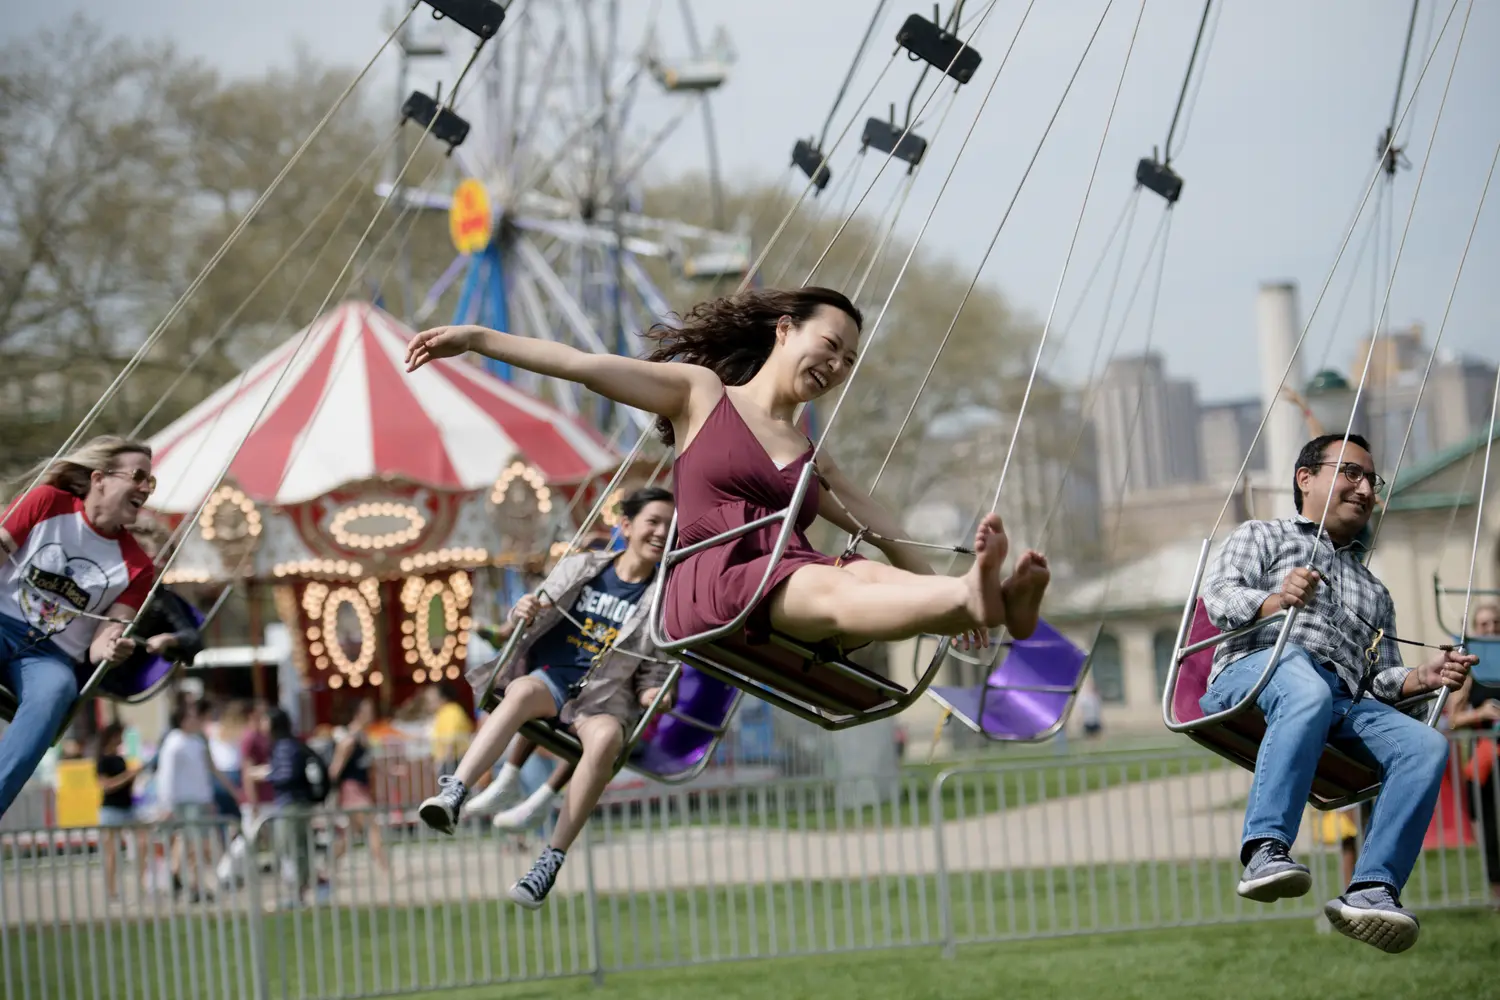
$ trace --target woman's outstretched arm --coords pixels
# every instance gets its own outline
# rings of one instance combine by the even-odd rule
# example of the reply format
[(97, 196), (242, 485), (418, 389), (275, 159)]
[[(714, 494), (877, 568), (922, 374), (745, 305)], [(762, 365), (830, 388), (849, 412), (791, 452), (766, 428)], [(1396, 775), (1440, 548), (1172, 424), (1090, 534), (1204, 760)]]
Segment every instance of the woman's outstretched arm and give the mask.
[(919, 554), (906, 546), (886, 540), (904, 537), (906, 533), (897, 518), (850, 480), (826, 454), (817, 459), (818, 470), (824, 482), (819, 508), (820, 515), (843, 530), (855, 534), (861, 523), (882, 539), (869, 539), (896, 567), (915, 573), (927, 575), (934, 572), (929, 562)]
[(532, 372), (578, 383), (618, 403), (662, 416), (675, 423), (687, 415), (688, 403), (695, 389), (706, 389), (718, 379), (709, 370), (690, 364), (652, 362), (611, 354), (587, 352), (560, 343), (523, 337), (471, 325), (438, 327), (418, 334), (408, 344), (406, 360), (408, 373), (435, 359), (453, 357), (471, 351)]

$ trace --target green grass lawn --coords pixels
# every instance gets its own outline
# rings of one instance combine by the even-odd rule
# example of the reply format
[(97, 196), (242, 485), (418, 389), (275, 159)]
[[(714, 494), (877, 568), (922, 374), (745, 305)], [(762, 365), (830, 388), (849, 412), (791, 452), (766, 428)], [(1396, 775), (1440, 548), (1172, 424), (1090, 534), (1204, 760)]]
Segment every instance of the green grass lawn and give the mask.
[[(1337, 935), (1315, 933), (1311, 920), (1284, 920), (1245, 925), (1139, 932), (966, 947), (949, 960), (930, 948), (748, 963), (734, 962), (670, 970), (613, 974), (585, 995), (603, 1000), (730, 1000), (775, 997), (779, 1000), (828, 1000), (853, 996), (863, 1000), (1051, 1000), (1081, 998), (1120, 1000), (1399, 1000), (1414, 998), (1454, 1000), (1495, 996), (1500, 976), (1500, 918), (1480, 911), (1431, 913), (1423, 918), (1423, 937), (1411, 952), (1393, 957)], [(416, 1000), (526, 1000), (560, 995), (560, 982), (516, 986), (434, 991), (417, 995)]]

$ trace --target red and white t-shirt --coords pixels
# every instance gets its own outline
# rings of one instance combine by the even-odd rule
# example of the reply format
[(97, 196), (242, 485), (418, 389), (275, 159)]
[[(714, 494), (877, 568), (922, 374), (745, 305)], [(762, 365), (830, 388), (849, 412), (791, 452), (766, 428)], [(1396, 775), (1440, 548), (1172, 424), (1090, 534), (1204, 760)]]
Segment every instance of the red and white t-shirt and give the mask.
[(0, 613), (45, 633), (70, 656), (84, 661), (99, 620), (79, 616), (79, 610), (102, 616), (116, 603), (139, 609), (153, 582), (154, 570), (151, 560), (126, 530), (111, 538), (97, 531), (86, 519), (83, 500), (57, 487), (39, 485), (8, 508), (0, 523), (16, 544), (17, 552), (0, 566)]

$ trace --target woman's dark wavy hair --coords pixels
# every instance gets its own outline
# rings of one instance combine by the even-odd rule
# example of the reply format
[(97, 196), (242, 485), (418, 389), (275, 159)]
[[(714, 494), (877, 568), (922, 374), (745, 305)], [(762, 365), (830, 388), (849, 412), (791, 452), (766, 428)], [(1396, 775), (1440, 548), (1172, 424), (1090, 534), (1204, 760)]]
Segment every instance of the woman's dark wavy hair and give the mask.
[(656, 487), (644, 487), (634, 491), (616, 504), (616, 512), (625, 519), (632, 520), (650, 503), (657, 502), (675, 503), (673, 494), (664, 488)]
[[(823, 305), (842, 311), (854, 320), (857, 329), (862, 327), (862, 313), (845, 295), (833, 289), (811, 286), (794, 289), (753, 289), (697, 304), (688, 311), (679, 328), (657, 323), (644, 335), (656, 345), (646, 360), (661, 362), (675, 361), (699, 365), (711, 369), (725, 385), (744, 385), (761, 369), (776, 343), (775, 335), (778, 320), (785, 315), (798, 324), (808, 321)], [(670, 446), (676, 442), (670, 421), (658, 417), (657, 430), (663, 442)]]

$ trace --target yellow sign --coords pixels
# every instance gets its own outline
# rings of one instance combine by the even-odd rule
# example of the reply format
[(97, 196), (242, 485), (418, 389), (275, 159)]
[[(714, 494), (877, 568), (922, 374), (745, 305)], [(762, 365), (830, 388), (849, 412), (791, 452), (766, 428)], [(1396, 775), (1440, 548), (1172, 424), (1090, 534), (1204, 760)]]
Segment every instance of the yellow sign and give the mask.
[(97, 778), (95, 762), (91, 760), (64, 760), (57, 764), (56, 821), (58, 826), (67, 828), (97, 825), (101, 795)]
[(482, 183), (472, 178), (461, 181), (454, 194), (449, 215), (450, 236), (459, 253), (469, 254), (483, 251), (489, 244), (492, 226), (490, 201), (487, 192)]

